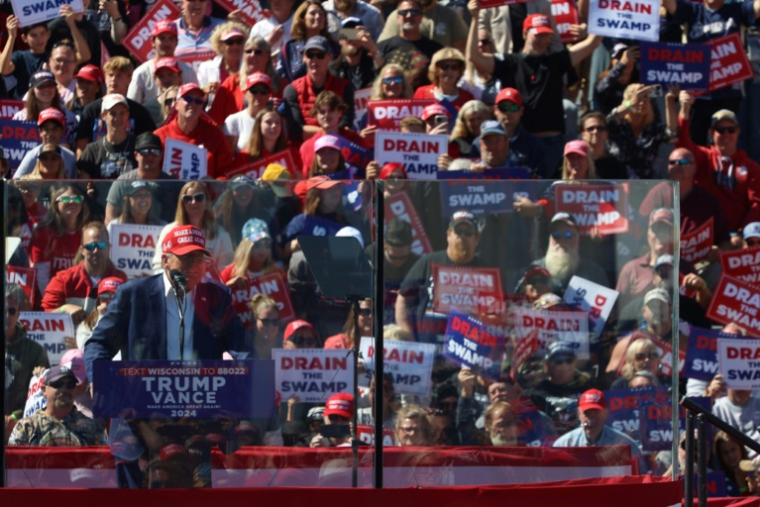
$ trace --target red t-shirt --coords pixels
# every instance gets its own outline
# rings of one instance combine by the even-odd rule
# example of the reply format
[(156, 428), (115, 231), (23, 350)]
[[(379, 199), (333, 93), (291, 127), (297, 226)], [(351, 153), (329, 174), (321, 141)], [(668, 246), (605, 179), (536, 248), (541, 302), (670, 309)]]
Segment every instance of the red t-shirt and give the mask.
[(223, 125), (228, 116), (237, 112), (242, 111), (244, 102), (244, 94), (240, 87), (240, 78), (238, 72), (225, 80), (221, 83), (216, 92), (209, 114), (219, 125)]
[(32, 236), (31, 243), (31, 256), (30, 260), (33, 265), (42, 262), (51, 262), (51, 268), (50, 274), (51, 278), (58, 272), (69, 268), (74, 265), (74, 260), (81, 244), (82, 231), (78, 230), (74, 232), (65, 232), (62, 236), (57, 236), (55, 232), (50, 228), (46, 226), (42, 226), (36, 228)]
[(205, 148), (207, 149), (208, 175), (213, 178), (224, 177), (232, 168), (232, 155), (227, 141), (221, 129), (201, 119), (197, 127), (189, 134), (182, 131), (179, 127), (176, 119), (166, 125), (157, 129), (155, 133), (165, 145), (167, 137)]

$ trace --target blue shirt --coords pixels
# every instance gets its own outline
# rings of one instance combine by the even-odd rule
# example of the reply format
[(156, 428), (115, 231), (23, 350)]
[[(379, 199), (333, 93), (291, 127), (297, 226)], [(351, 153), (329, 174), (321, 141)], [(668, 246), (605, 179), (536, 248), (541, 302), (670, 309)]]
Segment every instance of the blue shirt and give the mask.
[(631, 456), (639, 458), (640, 466), (640, 473), (646, 473), (647, 469), (645, 460), (643, 459), (641, 450), (636, 442), (631, 438), (623, 433), (608, 426), (604, 426), (596, 442), (592, 444), (588, 441), (584, 429), (580, 427), (565, 434), (560, 437), (554, 442), (553, 447), (559, 447), (610, 446), (629, 445), (631, 450)]
[(178, 44), (175, 51), (176, 58), (197, 53), (203, 53), (209, 51), (213, 51), (210, 41), (211, 35), (216, 27), (224, 23), (225, 20), (209, 17), (204, 18), (204, 23), (202, 28), (196, 32), (191, 29), (185, 21), (184, 16), (174, 21), (177, 25), (178, 29)]

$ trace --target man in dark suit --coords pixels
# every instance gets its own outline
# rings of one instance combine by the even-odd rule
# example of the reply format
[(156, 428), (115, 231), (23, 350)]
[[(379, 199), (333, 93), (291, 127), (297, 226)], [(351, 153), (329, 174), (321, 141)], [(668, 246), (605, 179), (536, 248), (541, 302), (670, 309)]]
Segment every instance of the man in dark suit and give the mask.
[[(120, 350), (122, 360), (221, 360), (225, 350), (238, 358), (245, 358), (244, 332), (240, 321), (234, 311), (228, 289), (213, 283), (200, 283), (205, 271), (205, 237), (200, 229), (190, 225), (174, 227), (163, 240), (162, 264), (164, 273), (128, 282), (120, 287), (113, 301), (84, 347), (88, 378), (93, 378), (94, 361), (109, 360)], [(169, 273), (176, 268), (186, 280), (184, 289), (175, 286)], [(184, 333), (180, 333), (181, 325), (179, 307), (184, 311)]]

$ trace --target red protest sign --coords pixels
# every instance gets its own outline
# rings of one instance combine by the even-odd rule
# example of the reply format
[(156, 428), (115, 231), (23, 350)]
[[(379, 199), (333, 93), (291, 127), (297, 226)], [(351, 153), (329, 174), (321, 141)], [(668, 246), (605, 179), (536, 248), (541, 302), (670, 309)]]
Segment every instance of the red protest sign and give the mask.
[(172, 0), (157, 0), (151, 9), (143, 16), (139, 20), (126, 35), (122, 43), (139, 61), (144, 62), (155, 56), (151, 41), (151, 33), (156, 22), (167, 19), (174, 20), (180, 16), (180, 10)]
[(248, 305), (255, 294), (263, 294), (272, 298), (277, 304), (281, 320), (286, 321), (295, 318), (295, 312), (293, 308), (290, 296), (289, 288), (279, 271), (247, 281), (248, 285), (246, 289), (240, 290), (236, 289), (232, 291), (232, 296), (233, 306), (245, 327), (249, 328), (253, 325), (251, 312)]
[(680, 257), (690, 262), (695, 263), (705, 259), (709, 254), (713, 245), (714, 231), (714, 220), (711, 216), (711, 218), (694, 230), (686, 234), (682, 232), (680, 242)]
[(37, 271), (36, 268), (26, 268), (8, 265), (6, 267), (6, 283), (17, 283), (23, 290), (33, 307), (35, 305), (34, 297)]
[(743, 81), (753, 76), (753, 72), (742, 43), (739, 32), (719, 38), (710, 40), (712, 50), (709, 91), (711, 92), (725, 87), (735, 83)]
[(760, 282), (760, 245), (752, 248), (735, 251), (720, 252), (720, 261), (723, 274), (754, 284)]
[(561, 212), (567, 212), (574, 215), (578, 223), (581, 235), (590, 236), (593, 229), (596, 228), (600, 234), (605, 235), (628, 232), (629, 222), (627, 218), (628, 200), (628, 183), (620, 184), (601, 184), (575, 185), (561, 184), (555, 186), (555, 193), (556, 211)]
[(463, 313), (476, 314), (491, 314), (496, 313), (502, 308), (503, 302), (502, 288), (500, 272), (498, 268), (480, 268), (445, 265), (440, 265), (433, 263), (431, 267), (433, 280), (433, 305), (436, 312), (448, 314), (452, 309), (456, 309)]
[(713, 293), (713, 298), (707, 312), (707, 317), (723, 324), (735, 323), (749, 330), (755, 331), (748, 334), (755, 336), (760, 336), (760, 319), (758, 315), (760, 308), (760, 290), (755, 286), (736, 278), (722, 274), (717, 287)]
[[(357, 425), (357, 438), (361, 441), (372, 446), (375, 442), (375, 427), (371, 425), (361, 425)], [(393, 428), (382, 427), (383, 441), (383, 447), (393, 447), (397, 445), (396, 440), (396, 436)]]
[(253, 27), (257, 22), (270, 17), (269, 11), (263, 11), (258, 0), (216, 0), (216, 3), (225, 9), (229, 12), (238, 11), (239, 18), (246, 26)]
[(386, 225), (389, 220), (396, 218), (409, 222), (412, 227), (412, 251), (416, 254), (421, 255), (427, 253), (431, 253), (433, 249), (420, 218), (406, 192), (402, 191), (390, 197), (385, 199), (385, 209)]
[(578, 39), (570, 33), (570, 26), (579, 24), (578, 12), (575, 0), (551, 0), (551, 9), (556, 25), (556, 29), (562, 43), (570, 43), (574, 42)]
[(522, 364), (539, 350), (539, 340), (538, 335), (539, 331), (537, 328), (530, 331), (528, 335), (518, 341), (513, 351), (512, 358), (512, 363), (511, 370), (513, 378), (516, 378), (517, 372)]
[(227, 178), (231, 179), (238, 175), (245, 175), (253, 179), (260, 179), (268, 165), (273, 163), (281, 165), (287, 169), (292, 176), (297, 169), (295, 165), (293, 154), (290, 149), (286, 149), (263, 158), (256, 161), (237, 168), (227, 174)]
[(391, 100), (385, 100), (369, 101), (367, 105), (368, 109), (368, 126), (375, 126), (380, 130), (392, 130), (396, 131), (400, 130), (399, 125), (402, 119), (408, 116), (414, 116), (421, 117), (424, 108), (429, 105), (438, 102), (433, 99), (393, 99)]
[(12, 119), (15, 114), (20, 110), (25, 108), (25, 104), (23, 100), (3, 99), (0, 102), (0, 119)]

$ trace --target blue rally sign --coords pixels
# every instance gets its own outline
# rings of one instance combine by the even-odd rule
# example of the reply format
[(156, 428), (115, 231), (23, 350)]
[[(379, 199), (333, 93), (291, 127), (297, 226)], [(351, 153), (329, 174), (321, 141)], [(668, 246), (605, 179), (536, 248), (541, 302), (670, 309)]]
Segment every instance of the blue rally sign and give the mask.
[(693, 326), (690, 331), (686, 353), (684, 369), (682, 373), (683, 377), (696, 379), (710, 382), (715, 375), (719, 373), (718, 348), (717, 343), (719, 338), (741, 338), (740, 336), (726, 333), (720, 331), (704, 329)]
[(452, 362), (461, 366), (467, 366), (477, 372), (481, 372), (490, 377), (497, 378), (501, 368), (501, 359), (504, 347), (504, 339), (489, 333), (483, 323), (471, 316), (452, 310), (449, 315), (446, 331), (443, 355)]
[(647, 85), (660, 84), (665, 87), (672, 83), (679, 84), (681, 89), (690, 90), (705, 90), (709, 89), (710, 79), (711, 50), (708, 44), (647, 43), (641, 42), (641, 68), (642, 82)]
[(158, 417), (191, 417), (204, 418), (227, 417), (270, 417), (275, 409), (274, 364), (273, 360), (248, 360), (244, 361), (203, 361), (191, 362), (169, 361), (97, 361), (94, 365), (94, 387), (93, 414), (102, 418), (121, 417), (153, 418)]
[[(498, 184), (490, 181), (475, 181), (466, 180), (462, 181), (452, 181), (441, 184), (440, 188), (442, 215), (449, 218), (456, 211), (464, 208), (476, 215), (500, 214), (513, 213), (513, 205), (519, 196), (533, 200), (533, 190), (529, 182), (516, 181), (506, 184), (502, 182)], [(461, 171), (467, 173), (472, 171)]]
[(37, 124), (33, 121), (17, 121), (5, 119), (0, 119), (0, 134), (2, 141), (2, 148), (4, 153), (4, 157), (8, 160), (11, 171), (17, 169), (28, 151), (38, 146), (41, 142)]

